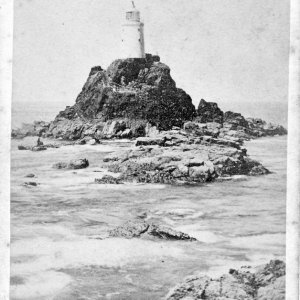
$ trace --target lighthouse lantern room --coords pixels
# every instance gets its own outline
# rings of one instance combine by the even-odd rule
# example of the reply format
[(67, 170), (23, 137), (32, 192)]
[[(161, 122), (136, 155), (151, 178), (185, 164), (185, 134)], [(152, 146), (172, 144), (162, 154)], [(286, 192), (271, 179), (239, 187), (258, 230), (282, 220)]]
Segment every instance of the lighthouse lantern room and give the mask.
[(144, 24), (140, 20), (140, 12), (136, 8), (134, 3), (132, 0), (132, 9), (126, 11), (126, 17), (125, 22), (122, 26), (122, 56), (125, 58), (145, 58), (144, 39)]

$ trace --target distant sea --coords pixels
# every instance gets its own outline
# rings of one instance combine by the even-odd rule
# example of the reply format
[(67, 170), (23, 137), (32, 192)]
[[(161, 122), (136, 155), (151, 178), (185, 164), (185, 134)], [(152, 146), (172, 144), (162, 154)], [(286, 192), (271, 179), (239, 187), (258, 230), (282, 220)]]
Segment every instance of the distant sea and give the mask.
[[(68, 103), (60, 101), (50, 102), (27, 102), (13, 102), (12, 107), (12, 128), (20, 127), (24, 123), (31, 123), (36, 120), (50, 121), (54, 119), (56, 115), (68, 105), (72, 105), (74, 103)], [(219, 107), (224, 111), (230, 110), (235, 112), (242, 113), (246, 117), (258, 117), (270, 122), (278, 123), (284, 126), (287, 126), (287, 110), (288, 108), (287, 103), (277, 103), (239, 102), (225, 103), (219, 102)]]

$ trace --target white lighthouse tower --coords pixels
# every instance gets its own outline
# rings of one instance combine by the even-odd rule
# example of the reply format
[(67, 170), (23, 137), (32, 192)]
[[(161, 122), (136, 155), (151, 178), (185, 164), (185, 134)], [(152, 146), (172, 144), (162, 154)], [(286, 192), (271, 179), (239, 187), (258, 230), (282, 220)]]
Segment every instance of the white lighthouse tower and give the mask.
[(126, 20), (122, 27), (122, 56), (125, 58), (145, 58), (144, 39), (144, 24), (140, 20), (140, 12), (136, 8), (134, 3), (132, 0), (132, 9), (126, 11)]

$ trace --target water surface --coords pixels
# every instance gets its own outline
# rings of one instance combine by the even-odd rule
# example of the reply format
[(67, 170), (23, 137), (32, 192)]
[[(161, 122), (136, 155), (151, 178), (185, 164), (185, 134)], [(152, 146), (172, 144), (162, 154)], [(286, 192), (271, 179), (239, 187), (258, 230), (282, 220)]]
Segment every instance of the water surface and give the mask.
[[(265, 263), (272, 258), (284, 258), (285, 250), (285, 204), (286, 182), (286, 137), (260, 138), (245, 144), (249, 154), (270, 169), (273, 173), (265, 176), (241, 178), (237, 181), (214, 183), (198, 186), (136, 185), (132, 184), (116, 185), (98, 185), (93, 183), (94, 179), (102, 173), (101, 160), (108, 153), (122, 147), (130, 147), (129, 143), (110, 143), (94, 146), (68, 146), (39, 152), (17, 151), (18, 141), (12, 141), (11, 200), (11, 232), (12, 236), (11, 259), (11, 299), (161, 299), (169, 289), (187, 276), (199, 271), (208, 274), (217, 274), (235, 266)], [(157, 222), (187, 233), (197, 238), (199, 242), (171, 241), (111, 238), (107, 239), (107, 231), (124, 222), (146, 214), (146, 219)], [(90, 167), (84, 170), (57, 170), (52, 168), (52, 163), (85, 157), (90, 161)], [(21, 186), (26, 181), (36, 181), (40, 185), (30, 188)], [(34, 173), (37, 178), (24, 178), (27, 173)]]

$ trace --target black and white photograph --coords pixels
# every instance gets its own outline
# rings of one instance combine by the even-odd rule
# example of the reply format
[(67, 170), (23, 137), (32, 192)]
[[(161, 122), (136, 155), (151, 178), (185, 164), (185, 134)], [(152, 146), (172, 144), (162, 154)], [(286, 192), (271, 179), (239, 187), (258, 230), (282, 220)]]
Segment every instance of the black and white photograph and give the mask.
[[(25, 300), (197, 300), (297, 300), (298, 296), (287, 291), (299, 288), (295, 275), (299, 269), (297, 258), (298, 232), (287, 233), (288, 224), (297, 229), (299, 212), (299, 196), (297, 192), (299, 165), (292, 147), (299, 142), (299, 122), (292, 126), (293, 114), (300, 110), (291, 73), (299, 64), (299, 49), (291, 47), (293, 33), (291, 1), (262, 0), (13, 0), (11, 79), (10, 127), (5, 131), (9, 139), (9, 167), (3, 167), (2, 179), (7, 181), (9, 242), (8, 297), (0, 293), (0, 299)], [(287, 258), (294, 269), (287, 268)]]

